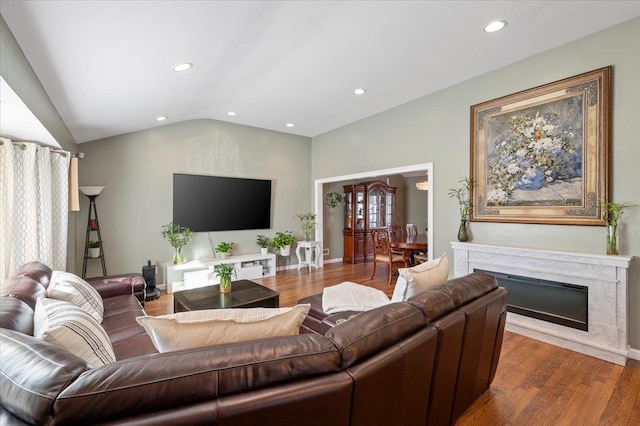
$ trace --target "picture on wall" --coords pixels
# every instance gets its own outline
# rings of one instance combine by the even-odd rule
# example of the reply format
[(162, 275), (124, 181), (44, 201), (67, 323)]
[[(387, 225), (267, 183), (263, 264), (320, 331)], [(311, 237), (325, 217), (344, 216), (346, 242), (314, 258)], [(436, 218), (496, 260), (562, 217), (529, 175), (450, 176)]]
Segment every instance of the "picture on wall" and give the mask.
[(476, 184), (472, 191), (473, 207), (471, 221), (590, 225), (604, 225), (598, 206), (598, 200), (608, 201), (608, 153), (609, 147), (611, 66), (600, 69), (476, 105), (471, 107), (471, 177)]

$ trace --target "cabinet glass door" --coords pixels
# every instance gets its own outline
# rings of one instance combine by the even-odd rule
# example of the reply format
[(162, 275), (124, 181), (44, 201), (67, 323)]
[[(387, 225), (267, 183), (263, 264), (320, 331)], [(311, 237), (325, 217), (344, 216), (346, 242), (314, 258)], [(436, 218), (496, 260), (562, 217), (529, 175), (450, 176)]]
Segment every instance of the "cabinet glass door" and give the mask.
[(345, 228), (352, 228), (353, 214), (353, 194), (352, 192), (348, 192), (344, 195), (346, 195), (345, 200)]
[(356, 229), (365, 229), (365, 222), (364, 218), (365, 213), (364, 198), (364, 192), (356, 192)]

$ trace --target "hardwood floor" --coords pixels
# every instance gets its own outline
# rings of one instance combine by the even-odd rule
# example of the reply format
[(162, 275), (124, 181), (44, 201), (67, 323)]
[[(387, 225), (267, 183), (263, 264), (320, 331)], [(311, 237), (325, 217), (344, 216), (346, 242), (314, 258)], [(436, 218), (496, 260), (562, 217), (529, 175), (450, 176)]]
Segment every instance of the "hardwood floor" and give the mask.
[[(490, 389), (481, 396), (457, 423), (458, 425), (640, 425), (640, 362), (632, 360), (624, 367), (554, 346), (506, 331), (500, 361), (495, 378)], [(369, 285), (382, 290), (391, 297), (393, 286), (387, 286), (386, 268), (379, 268), (375, 279), (369, 280), (373, 264), (346, 265), (338, 262), (311, 272), (306, 269), (278, 272), (277, 276), (255, 281), (280, 292), (280, 306), (292, 306), (301, 298), (321, 292), (324, 287), (347, 281)], [(147, 302), (146, 310), (149, 315), (160, 315), (172, 312), (173, 296), (163, 293), (159, 300)]]

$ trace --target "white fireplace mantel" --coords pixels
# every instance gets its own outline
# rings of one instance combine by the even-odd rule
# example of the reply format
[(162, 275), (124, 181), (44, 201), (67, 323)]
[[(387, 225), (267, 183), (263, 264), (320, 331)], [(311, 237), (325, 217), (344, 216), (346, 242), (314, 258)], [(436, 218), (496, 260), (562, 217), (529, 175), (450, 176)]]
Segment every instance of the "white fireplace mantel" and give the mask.
[(627, 301), (628, 271), (632, 257), (626, 256), (612, 256), (483, 244), (451, 242), (454, 253), (454, 276), (458, 277), (479, 270), (511, 274), (584, 286), (588, 288), (588, 332), (509, 312), (507, 316), (506, 329), (510, 331), (625, 366), (629, 351), (627, 324)]

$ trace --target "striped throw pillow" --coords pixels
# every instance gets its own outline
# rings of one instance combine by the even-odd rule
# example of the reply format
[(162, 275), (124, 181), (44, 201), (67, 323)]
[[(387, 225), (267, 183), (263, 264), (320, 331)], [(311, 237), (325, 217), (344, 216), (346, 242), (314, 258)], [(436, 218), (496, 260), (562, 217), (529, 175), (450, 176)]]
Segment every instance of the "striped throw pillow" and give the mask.
[(83, 309), (89, 313), (100, 323), (103, 321), (104, 309), (103, 301), (97, 290), (84, 280), (76, 275), (68, 272), (60, 271), (54, 271), (52, 275), (51, 281), (47, 289), (47, 297), (53, 299), (67, 301)]

